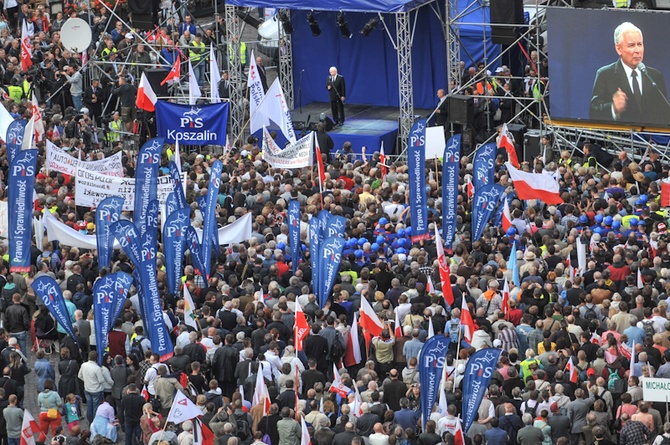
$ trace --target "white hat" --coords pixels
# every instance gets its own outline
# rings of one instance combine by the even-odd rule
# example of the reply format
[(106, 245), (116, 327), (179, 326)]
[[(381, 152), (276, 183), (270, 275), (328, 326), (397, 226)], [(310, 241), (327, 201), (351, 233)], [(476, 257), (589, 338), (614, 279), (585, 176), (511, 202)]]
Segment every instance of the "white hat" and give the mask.
[(125, 38), (130, 39), (134, 39), (133, 33), (129, 32), (125, 34)]

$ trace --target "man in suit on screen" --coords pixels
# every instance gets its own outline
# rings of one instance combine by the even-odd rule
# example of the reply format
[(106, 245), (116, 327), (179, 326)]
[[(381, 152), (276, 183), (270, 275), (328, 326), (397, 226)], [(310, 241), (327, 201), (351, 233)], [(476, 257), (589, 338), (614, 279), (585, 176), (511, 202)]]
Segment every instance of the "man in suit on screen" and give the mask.
[(667, 95), (666, 85), (662, 74), (656, 69), (645, 66), (643, 62), (644, 54), (643, 36), (641, 30), (629, 22), (624, 22), (617, 27), (614, 32), (615, 49), (620, 57), (616, 62), (600, 68), (596, 74), (590, 106), (590, 118), (595, 120), (634, 123), (643, 125), (668, 124), (668, 113), (670, 109), (666, 99)]

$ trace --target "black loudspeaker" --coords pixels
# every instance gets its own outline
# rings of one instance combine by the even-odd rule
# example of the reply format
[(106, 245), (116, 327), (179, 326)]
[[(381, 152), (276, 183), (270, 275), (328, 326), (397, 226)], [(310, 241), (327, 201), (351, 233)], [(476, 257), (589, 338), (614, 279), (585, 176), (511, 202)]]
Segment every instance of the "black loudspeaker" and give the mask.
[(533, 164), (535, 158), (540, 156), (541, 132), (538, 130), (530, 130), (526, 132), (523, 141), (523, 160), (529, 162)]
[(520, 25), (524, 24), (523, 4), (523, 0), (490, 0), (490, 7), (491, 31), (492, 43), (507, 45), (513, 44), (516, 39), (517, 28), (513, 26), (496, 26), (496, 24), (503, 25)]
[(454, 95), (449, 97), (448, 108), (448, 121), (451, 123), (455, 123), (460, 124), (466, 127), (473, 125), (474, 121), (474, 99), (472, 96), (462, 95)]
[(301, 131), (309, 131), (313, 125), (315, 127), (318, 120), (318, 115), (316, 115), (316, 120), (313, 120), (314, 116), (307, 113), (303, 114), (299, 113), (292, 113), (291, 117), (294, 129)]
[(153, 90), (157, 97), (162, 98), (169, 96), (168, 89), (168, 84), (160, 85), (167, 75), (168, 71), (164, 69), (145, 69), (144, 72)]
[(128, 0), (128, 9), (133, 15), (138, 14), (152, 14), (152, 2), (144, 0)]
[(153, 17), (151, 12), (147, 13), (133, 13), (131, 22), (134, 29), (135, 28), (144, 31), (148, 30), (152, 30), (154, 28), (154, 24)]

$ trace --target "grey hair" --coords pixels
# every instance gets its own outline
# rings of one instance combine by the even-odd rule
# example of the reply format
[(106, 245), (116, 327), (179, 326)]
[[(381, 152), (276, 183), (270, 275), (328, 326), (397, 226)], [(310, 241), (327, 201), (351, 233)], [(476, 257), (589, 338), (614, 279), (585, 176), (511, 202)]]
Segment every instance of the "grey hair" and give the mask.
[(621, 40), (624, 33), (629, 32), (639, 32), (642, 36), (642, 31), (636, 26), (630, 22), (623, 22), (615, 29), (614, 34), (614, 41), (615, 45), (620, 43)]
[(526, 413), (522, 415), (522, 420), (525, 425), (531, 425), (533, 422), (533, 417), (530, 413)]

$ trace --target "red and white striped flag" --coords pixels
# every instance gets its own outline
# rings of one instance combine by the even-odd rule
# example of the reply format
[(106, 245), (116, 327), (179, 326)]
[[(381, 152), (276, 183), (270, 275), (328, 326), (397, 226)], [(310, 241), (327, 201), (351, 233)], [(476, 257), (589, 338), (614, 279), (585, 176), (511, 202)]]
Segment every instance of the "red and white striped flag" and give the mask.
[(344, 359), (344, 363), (346, 367), (354, 366), (360, 363), (362, 359), (360, 344), (358, 334), (358, 323), (356, 314), (354, 314), (352, 323), (350, 331), (348, 337), (347, 346), (345, 352)]
[(591, 339), (590, 338), (591, 343), (595, 344), (599, 346), (601, 345), (601, 338), (597, 333), (593, 333)]
[(434, 336), (435, 334), (434, 327), (432, 319), (432, 317), (430, 317), (428, 323), (428, 333), (427, 338), (430, 338)]
[(29, 68), (33, 65), (32, 59), (31, 36), (29, 33), (26, 22), (26, 20), (23, 20), (21, 30), (21, 66), (23, 72), (27, 72)]
[(309, 431), (306, 423), (304, 417), (301, 417), (301, 440), (300, 445), (310, 445), (312, 444), (310, 434), (309, 436)]
[(384, 143), (382, 140), (380, 150), (380, 158), (379, 156), (380, 162), (380, 167), (382, 174), (382, 182), (384, 182), (387, 173), (386, 158), (384, 148)]
[(434, 295), (435, 293), (435, 288), (433, 284), (432, 279), (430, 275), (427, 276), (426, 292), (429, 294)]
[(621, 355), (630, 360), (632, 359), (632, 357), (633, 349), (627, 346), (625, 343), (621, 342), (619, 345), (618, 350)]
[(253, 396), (252, 403), (254, 406), (263, 403), (264, 405), (264, 414), (267, 416), (269, 413), (271, 403), (268, 391), (263, 374), (262, 363), (259, 363), (258, 371), (257, 372), (255, 388)]
[(509, 284), (507, 278), (505, 278), (502, 295), (502, 309), (504, 314), (507, 315), (509, 311), (509, 305), (510, 293)]
[(578, 382), (579, 377), (575, 366), (572, 361), (572, 359), (569, 359), (566, 364), (565, 368), (565, 372), (567, 372), (569, 377), (569, 379), (572, 383), (577, 384)]
[(507, 233), (507, 231), (512, 225), (511, 221), (512, 221), (511, 215), (509, 207), (508, 200), (507, 196), (505, 196), (504, 203), (503, 202), (502, 223), (502, 228), (505, 233)]
[(475, 324), (473, 320), (464, 295), (463, 295), (462, 299), (460, 320), (463, 331), (463, 337), (468, 344), (471, 344), (473, 335), (475, 330)]
[(637, 275), (637, 286), (640, 290), (641, 289), (644, 287), (644, 281), (641, 272), (641, 270), (638, 266)]
[(30, 413), (26, 408), (23, 414), (23, 419), (21, 429), (20, 441), (20, 445), (35, 445), (36, 441), (34, 435), (35, 434), (40, 434), (41, 430), (38, 424)]
[(361, 298), (360, 311), (360, 323), (362, 328), (368, 332), (373, 336), (380, 336), (384, 328), (383, 324), (365, 297)]
[(472, 198), (474, 195), (474, 185), (471, 179), (467, 181), (466, 187), (467, 198)]
[(395, 319), (394, 324), (395, 328), (394, 329), (395, 333), (395, 337), (398, 338), (402, 337), (403, 333), (402, 325), (400, 324), (399, 315), (397, 311), (395, 313)]
[(456, 423), (456, 428), (454, 434), (454, 441), (455, 445), (465, 445), (465, 441), (461, 423), (460, 419), (458, 419)]
[(518, 168), (520, 164), (518, 158), (515, 146), (514, 136), (512, 134), (508, 129), (506, 123), (504, 123), (497, 141), (498, 148), (504, 148), (508, 155), (508, 159), (510, 163), (514, 166)]
[(562, 204), (563, 201), (560, 195), (560, 187), (558, 183), (554, 178), (547, 174), (539, 173), (527, 173), (516, 168), (509, 162), (505, 164), (518, 196), (522, 200), (538, 199), (547, 204)]
[(333, 374), (334, 376), (333, 381), (328, 391), (339, 394), (341, 397), (346, 398), (351, 391), (351, 389), (343, 384), (339, 373), (335, 364), (333, 364)]
[(436, 233), (435, 238), (439, 269), (442, 293), (446, 303), (451, 307), (454, 303), (453, 291), (451, 286), (450, 269), (444, 252), (444, 248), (439, 231), (436, 226)]

